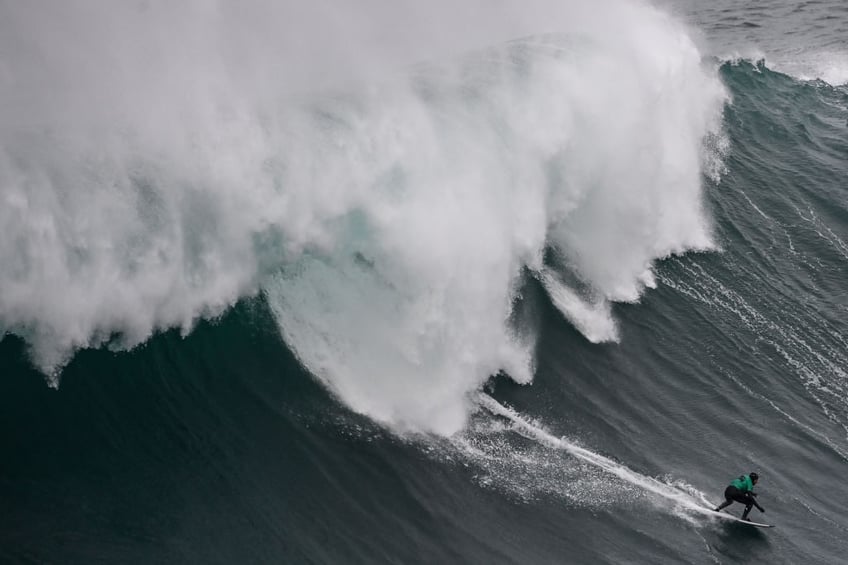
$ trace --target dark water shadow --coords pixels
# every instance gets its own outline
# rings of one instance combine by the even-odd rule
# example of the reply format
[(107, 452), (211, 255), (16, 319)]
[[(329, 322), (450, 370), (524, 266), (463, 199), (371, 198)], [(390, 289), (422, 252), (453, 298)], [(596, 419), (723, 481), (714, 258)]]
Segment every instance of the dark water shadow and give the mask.
[(734, 562), (741, 563), (761, 561), (764, 552), (772, 553), (771, 543), (767, 533), (770, 529), (764, 529), (736, 522), (728, 522), (721, 525), (716, 532), (716, 536), (711, 544), (716, 552)]

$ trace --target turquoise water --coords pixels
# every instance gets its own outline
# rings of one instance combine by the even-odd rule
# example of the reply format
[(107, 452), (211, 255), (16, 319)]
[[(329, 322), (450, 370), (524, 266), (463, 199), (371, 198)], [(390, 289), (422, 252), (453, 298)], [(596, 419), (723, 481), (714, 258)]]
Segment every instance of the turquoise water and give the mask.
[[(164, 61), (127, 43), (102, 65), (151, 63), (216, 73), (208, 99), (172, 75), (145, 97), (88, 103), (76, 94), (138, 85), (97, 76), (84, 66), (65, 99), (77, 119), (57, 111), (43, 120), (5, 110), (0, 192), (4, 224), (0, 309), (0, 562), (169, 562), (404, 563), (839, 562), (844, 552), (848, 411), (846, 383), (848, 90), (837, 74), (846, 54), (844, 9), (821, 3), (796, 11), (767, 3), (695, 9), (681, 2), (658, 12), (611, 3), (603, 19), (569, 5), (563, 9), (580, 30), (539, 28), (525, 39), (482, 43), (368, 80), (295, 92), (254, 79), (248, 66), (227, 66), (227, 56), (258, 54), (238, 24), (264, 37), (257, 21), (237, 19), (221, 58)], [(754, 469), (761, 475), (759, 499), (772, 530), (755, 530), (704, 514), (734, 476)], [(5, 36), (4, 68), (30, 96), (9, 97), (18, 109), (39, 108), (43, 86), (22, 65), (50, 43)], [(61, 68), (87, 52), (83, 43), (47, 69), (48, 83), (65, 84)], [(163, 54), (174, 39), (154, 8), (135, 25), (160, 29)], [(111, 35), (82, 13), (66, 29), (91, 31), (93, 44)], [(196, 99), (188, 105), (157, 94), (177, 86)], [(44, 30), (36, 13), (18, 9), (15, 20)], [(213, 35), (191, 37), (196, 47), (220, 46)], [(788, 28), (801, 39), (782, 41)]]

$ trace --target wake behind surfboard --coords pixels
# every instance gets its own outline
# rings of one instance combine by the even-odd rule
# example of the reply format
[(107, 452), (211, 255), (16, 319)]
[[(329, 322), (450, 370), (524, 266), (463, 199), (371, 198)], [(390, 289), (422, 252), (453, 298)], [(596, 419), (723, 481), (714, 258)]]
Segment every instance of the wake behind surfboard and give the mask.
[(725, 512), (717, 512), (704, 505), (711, 503), (704, 495), (698, 501), (689, 494), (671, 485), (659, 481), (655, 478), (639, 474), (631, 469), (600, 454), (595, 453), (572, 442), (563, 437), (557, 437), (510, 408), (502, 404), (487, 394), (481, 392), (477, 398), (480, 406), (492, 414), (510, 421), (517, 432), (535, 440), (544, 445), (567, 452), (578, 459), (595, 466), (629, 483), (656, 495), (664, 497), (691, 511), (757, 527), (771, 528), (773, 525), (747, 521)]

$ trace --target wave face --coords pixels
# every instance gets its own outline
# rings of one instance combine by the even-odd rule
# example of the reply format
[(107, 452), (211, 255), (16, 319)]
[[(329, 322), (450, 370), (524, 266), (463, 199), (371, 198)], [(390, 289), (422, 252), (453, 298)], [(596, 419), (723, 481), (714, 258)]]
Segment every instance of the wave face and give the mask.
[[(161, 7), (100, 9), (85, 3), (78, 8), (57, 8), (68, 25), (57, 30), (33, 8), (10, 8), (4, 44), (4, 81), (11, 102), (0, 118), (3, 131), (0, 180), (5, 237), (0, 252), (0, 329), (26, 338), (36, 365), (55, 379), (75, 350), (105, 344), (122, 350), (144, 342), (154, 331), (179, 326), (186, 333), (199, 317), (215, 317), (241, 297), (263, 291), (279, 321), (282, 335), (304, 365), (352, 408), (396, 427), (450, 433), (463, 427), (469, 409), (467, 395), (501, 369), (521, 383), (532, 379), (532, 331), (509, 322), (523, 270), (540, 271), (547, 248), (594, 302), (637, 300), (651, 277), (653, 260), (692, 249), (711, 249), (710, 223), (702, 207), (701, 178), (705, 163), (714, 169), (724, 89), (681, 25), (656, 10), (637, 4), (609, 3), (610, 17), (599, 18), (572, 4), (558, 5), (545, 25), (559, 32), (503, 42), (530, 26), (522, 17), (511, 28), (474, 21), (481, 48), (467, 49), (470, 38), (446, 39), (439, 58), (410, 65), (445, 6), (429, 7), (389, 61), (366, 39), (375, 26), (408, 24), (396, 9), (387, 9), (386, 22), (323, 23), (341, 34), (327, 47), (305, 31), (331, 10), (347, 15), (349, 8), (330, 4), (301, 15), (261, 4), (243, 12), (227, 3), (212, 9), (190, 4), (172, 15)], [(457, 20), (445, 32), (465, 30)], [(282, 31), (267, 21), (285, 21)]]

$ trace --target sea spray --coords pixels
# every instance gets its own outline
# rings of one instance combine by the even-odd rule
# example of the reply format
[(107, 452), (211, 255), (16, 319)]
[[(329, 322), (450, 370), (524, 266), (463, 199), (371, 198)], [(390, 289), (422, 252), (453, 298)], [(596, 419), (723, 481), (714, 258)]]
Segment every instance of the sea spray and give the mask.
[(366, 12), (332, 1), (296, 12), (273, 3), (105, 6), (93, 1), (58, 10), (49, 20), (37, 6), (4, 6), (0, 39), (0, 126), (0, 219), (6, 233), (0, 241), (0, 330), (25, 337), (36, 365), (49, 374), (59, 371), (76, 349), (108, 343), (117, 348), (133, 347), (161, 328), (190, 329), (198, 317), (215, 317), (240, 297), (262, 291), (279, 320), (283, 337), (305, 366), (350, 407), (393, 426), (448, 434), (463, 427), (471, 403), (467, 396), (492, 374), (503, 370), (521, 383), (533, 378), (532, 335), (517, 335), (508, 320), (525, 271), (542, 270), (545, 249), (555, 248), (586, 286), (604, 300), (636, 300), (657, 257), (712, 245), (700, 193), (704, 138), (718, 132), (725, 91), (679, 23), (643, 3), (610, 1), (590, 9), (578, 2), (503, 3), (496, 9), (482, 3), (392, 3), (372, 0)]
[[(304, 364), (350, 407), (398, 429), (417, 429), (449, 434), (463, 428), (469, 409), (468, 393), (500, 370), (525, 384), (533, 376), (532, 335), (518, 335), (508, 321), (525, 269), (546, 273), (542, 258), (546, 248), (557, 249), (568, 269), (597, 297), (598, 307), (583, 308), (579, 328), (596, 341), (618, 338), (608, 301), (637, 299), (645, 286), (653, 286), (652, 261), (670, 254), (713, 246), (701, 201), (703, 142), (706, 135), (718, 135), (724, 92), (717, 80), (701, 68), (698, 54), (671, 21), (650, 21), (671, 35), (670, 45), (638, 34), (634, 45), (604, 36), (551, 34), (513, 41), (447, 62), (417, 66), (407, 79), (384, 83), (323, 114), (312, 129), (328, 139), (330, 161), (345, 164), (348, 191), (361, 197), (346, 219), (337, 222), (336, 244), (291, 262), (265, 290), (286, 339)], [(317, 185), (326, 184), (319, 171)]]

